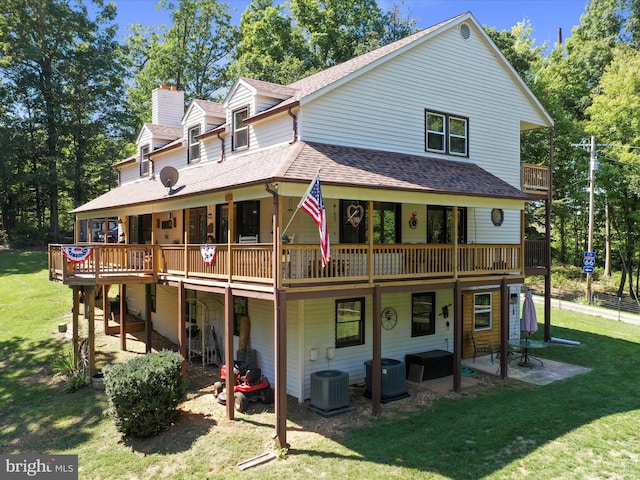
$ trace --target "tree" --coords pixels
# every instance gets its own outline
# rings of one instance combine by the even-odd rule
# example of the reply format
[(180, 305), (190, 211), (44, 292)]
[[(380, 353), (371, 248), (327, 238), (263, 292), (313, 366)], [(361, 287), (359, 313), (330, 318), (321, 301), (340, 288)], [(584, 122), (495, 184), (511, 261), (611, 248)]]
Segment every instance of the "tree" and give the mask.
[[(109, 25), (115, 17), (114, 5), (104, 6), (101, 0), (95, 2), (99, 9), (95, 20), (90, 20), (81, 1), (73, 9), (68, 0), (53, 0), (42, 2), (31, 0), (0, 0), (0, 8), (4, 13), (0, 21), (0, 65), (4, 90), (9, 108), (4, 112), (2, 122), (7, 140), (6, 149), (10, 154), (5, 158), (7, 166), (3, 171), (3, 185), (9, 180), (18, 180), (14, 188), (8, 188), (9, 198), (1, 207), (6, 229), (18, 229), (21, 224), (27, 233), (42, 237), (48, 225), (50, 239), (57, 240), (60, 230), (59, 207), (70, 207), (87, 199), (82, 193), (82, 177), (76, 177), (79, 168), (83, 168), (96, 145), (96, 130), (103, 130), (104, 122), (111, 112), (118, 111), (116, 92), (123, 79), (115, 58), (118, 47), (114, 41), (115, 27), (102, 29), (103, 24)], [(70, 218), (65, 217), (67, 227), (71, 226)]]
[(227, 76), (231, 82), (240, 77), (246, 77), (276, 83), (286, 84), (291, 83), (313, 72), (313, 66), (304, 36), (299, 28), (295, 27), (282, 6), (274, 6), (272, 0), (253, 0), (241, 16), (238, 45), (233, 59), (227, 71)]
[(138, 68), (129, 92), (130, 107), (136, 112), (140, 123), (150, 120), (151, 113), (150, 102), (152, 90), (161, 84), (170, 84), (185, 92), (186, 101), (196, 98), (213, 100), (220, 89), (225, 86), (225, 61), (232, 51), (236, 42), (237, 28), (231, 25), (231, 17), (228, 3), (219, 3), (215, 0), (179, 0), (177, 4), (169, 0), (161, 0), (157, 6), (171, 11), (172, 24), (166, 31), (157, 33), (143, 28), (139, 25), (133, 26), (133, 32), (127, 42), (129, 66)]
[(592, 103), (586, 111), (589, 118), (587, 125), (588, 132), (596, 136), (598, 143), (611, 144), (601, 152), (605, 161), (601, 161), (600, 186), (606, 190), (608, 201), (612, 201), (614, 237), (619, 239), (617, 245), (622, 254), (625, 269), (629, 274), (630, 289), (633, 293), (632, 274), (640, 238), (638, 227), (640, 220), (638, 209), (640, 202), (640, 53), (633, 47), (626, 45), (618, 45), (612, 52), (612, 60), (605, 70), (600, 80), (598, 92), (593, 98)]

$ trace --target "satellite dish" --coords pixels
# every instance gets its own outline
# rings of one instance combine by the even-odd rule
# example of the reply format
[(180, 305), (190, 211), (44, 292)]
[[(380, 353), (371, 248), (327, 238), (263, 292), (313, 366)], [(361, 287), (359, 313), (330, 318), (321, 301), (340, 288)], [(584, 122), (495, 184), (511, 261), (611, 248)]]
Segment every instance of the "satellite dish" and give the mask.
[(163, 168), (160, 172), (160, 180), (164, 186), (171, 190), (173, 186), (177, 183), (179, 175), (178, 171), (174, 167), (168, 166)]

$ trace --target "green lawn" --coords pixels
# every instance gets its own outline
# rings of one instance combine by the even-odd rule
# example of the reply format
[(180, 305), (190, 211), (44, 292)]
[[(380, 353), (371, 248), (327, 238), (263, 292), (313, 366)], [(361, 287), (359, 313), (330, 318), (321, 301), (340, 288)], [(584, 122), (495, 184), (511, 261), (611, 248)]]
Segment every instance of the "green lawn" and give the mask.
[[(70, 310), (70, 289), (47, 280), (46, 253), (0, 253), (0, 441), (0, 453), (78, 453), (81, 479), (203, 479), (207, 478), (370, 479), (446, 478), (453, 479), (640, 479), (640, 396), (637, 391), (640, 378), (640, 327), (562, 310), (552, 310), (552, 336), (581, 341), (580, 347), (554, 345), (544, 350), (544, 357), (591, 367), (590, 373), (538, 388), (512, 381), (491, 390), (453, 400), (440, 400), (429, 410), (375, 419), (369, 427), (355, 428), (347, 434), (316, 438), (312, 443), (293, 446), (287, 457), (241, 473), (235, 463), (274, 447), (267, 433), (273, 429), (250, 415), (239, 415), (236, 429), (218, 430), (225, 422), (223, 409), (210, 409), (217, 414), (195, 414), (188, 429), (178, 424), (158, 440), (125, 440), (116, 430), (112, 421), (101, 414), (107, 403), (104, 394), (87, 388), (67, 395), (48, 373), (48, 358), (66, 347), (56, 326)], [(290, 441), (299, 426), (292, 419)]]

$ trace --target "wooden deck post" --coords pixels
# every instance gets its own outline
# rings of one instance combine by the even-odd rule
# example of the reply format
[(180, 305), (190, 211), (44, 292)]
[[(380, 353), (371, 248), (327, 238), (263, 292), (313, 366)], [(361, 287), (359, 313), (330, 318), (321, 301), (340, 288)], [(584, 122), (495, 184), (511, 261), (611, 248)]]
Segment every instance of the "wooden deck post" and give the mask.
[(463, 298), (461, 284), (460, 280), (456, 280), (454, 288), (454, 307), (453, 358), (453, 390), (458, 393), (461, 392), (461, 362), (463, 346)]
[(73, 347), (72, 345), (73, 352), (74, 364), (77, 365), (78, 357), (78, 338), (79, 316), (79, 303), (81, 291), (80, 287), (75, 286), (71, 288), (73, 293), (72, 322), (72, 339)]
[(276, 363), (275, 374), (275, 386), (276, 390), (275, 401), (276, 429), (276, 441), (277, 447), (281, 449), (288, 448), (286, 424), (287, 418), (287, 401), (286, 378), (287, 367), (286, 358), (287, 344), (286, 317), (287, 313), (286, 304), (286, 291), (276, 291), (275, 298), (275, 359)]
[(225, 318), (224, 322), (225, 326), (225, 363), (227, 368), (226, 391), (227, 398), (226, 405), (227, 419), (234, 420), (234, 373), (233, 328), (234, 308), (232, 291), (230, 285), (225, 285)]
[(380, 285), (375, 285), (373, 289), (373, 334), (372, 347), (373, 351), (372, 360), (372, 416), (379, 416), (380, 410), (382, 383), (381, 346), (381, 292)]
[(507, 379), (507, 346), (509, 338), (509, 291), (507, 283), (507, 279), (503, 277), (501, 283), (501, 313), (500, 350), (500, 375), (502, 379)]
[(110, 306), (108, 298), (108, 294), (110, 286), (108, 285), (102, 285), (102, 300), (103, 322), (103, 330), (105, 333), (108, 332), (108, 322), (110, 315)]
[(182, 375), (186, 377), (186, 360), (187, 356), (186, 337), (186, 291), (184, 282), (180, 281), (178, 285), (178, 335), (179, 353), (183, 356)]
[(95, 348), (95, 291), (96, 287), (92, 286), (87, 288), (87, 295), (84, 300), (89, 302), (88, 336), (89, 378), (96, 374)]
[(126, 325), (128, 313), (127, 314), (126, 291), (126, 284), (119, 284), (120, 300), (120, 332), (121, 350), (126, 351)]
[(146, 311), (145, 320), (145, 339), (146, 353), (150, 353), (152, 350), (152, 322), (151, 317), (152, 309), (151, 286), (150, 284), (145, 284), (145, 313)]

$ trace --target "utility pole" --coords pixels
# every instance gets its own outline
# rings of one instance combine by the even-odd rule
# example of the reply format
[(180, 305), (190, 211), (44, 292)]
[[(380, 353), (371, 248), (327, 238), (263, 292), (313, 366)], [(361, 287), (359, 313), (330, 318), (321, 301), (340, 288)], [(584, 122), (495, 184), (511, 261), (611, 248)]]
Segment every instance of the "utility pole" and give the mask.
[[(589, 180), (589, 213), (588, 236), (588, 252), (593, 252), (594, 205), (595, 175), (596, 153), (595, 137), (591, 136), (590, 157)], [(586, 296), (586, 300), (590, 305), (592, 302), (592, 273), (587, 272)]]

